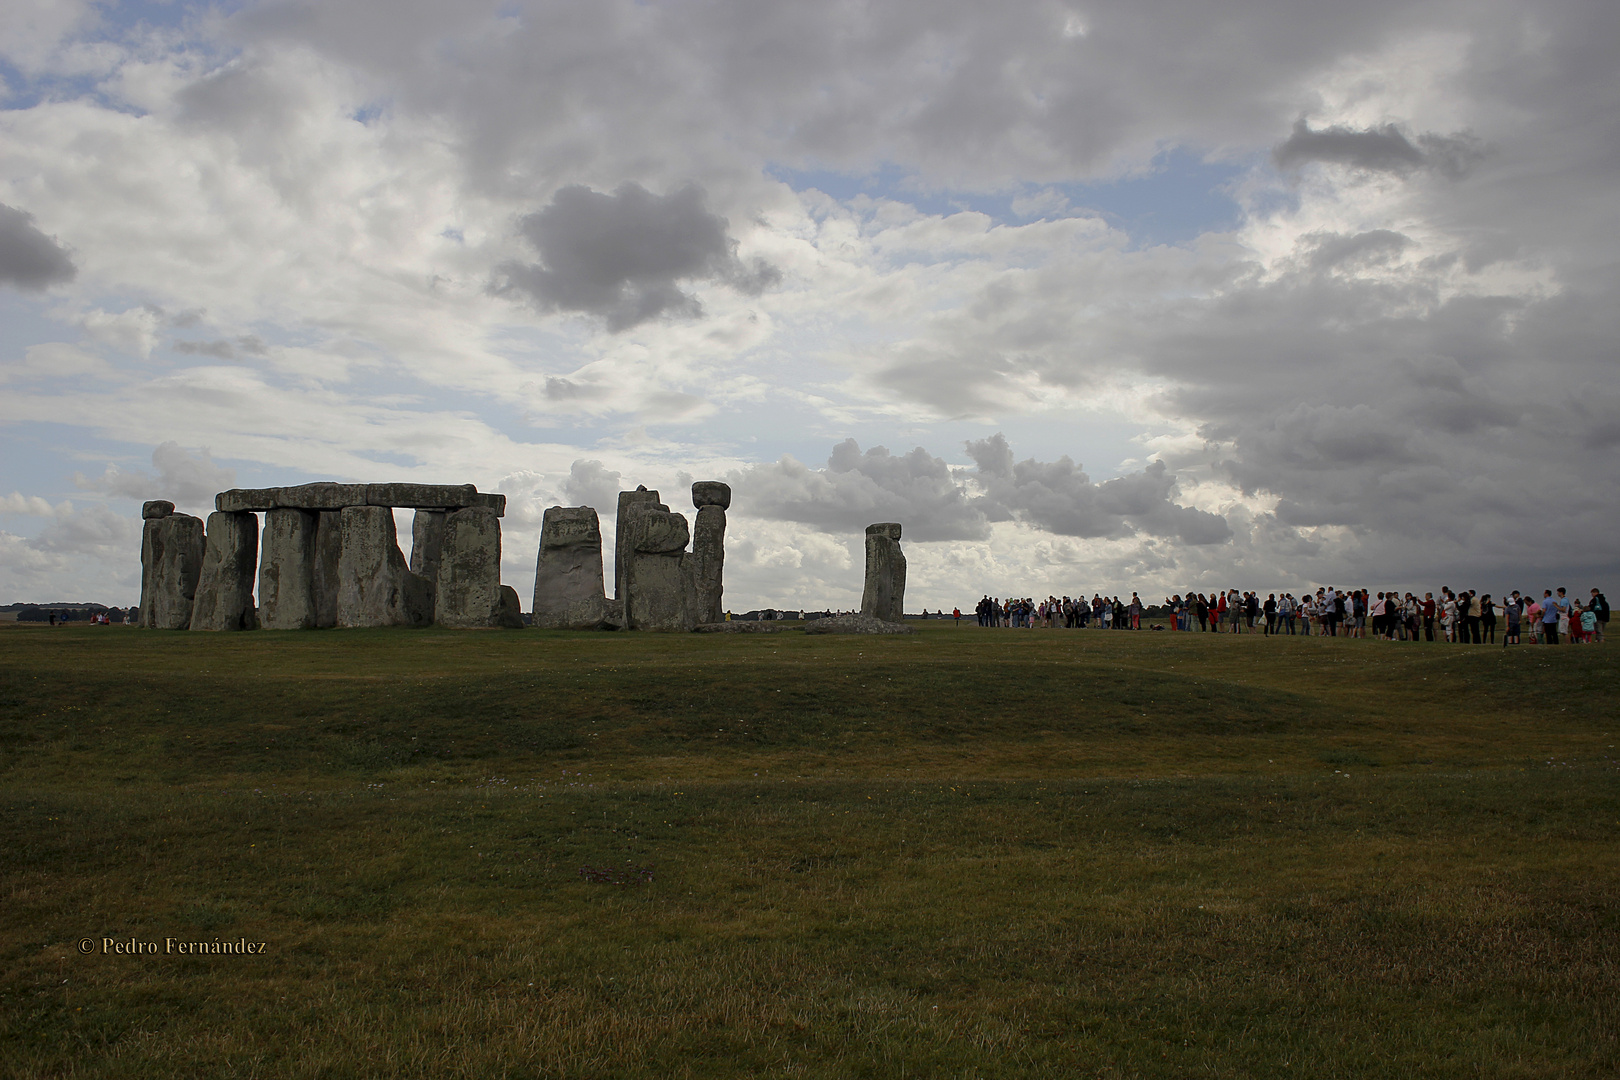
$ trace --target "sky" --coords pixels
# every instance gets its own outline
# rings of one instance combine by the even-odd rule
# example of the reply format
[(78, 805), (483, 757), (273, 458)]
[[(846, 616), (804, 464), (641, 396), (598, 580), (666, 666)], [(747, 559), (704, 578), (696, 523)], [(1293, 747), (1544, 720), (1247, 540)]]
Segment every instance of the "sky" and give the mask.
[(0, 581), (0, 602), (139, 599), (140, 502), (160, 497), (204, 515), (219, 489), (322, 481), (470, 483), (507, 494), (502, 579), (528, 601), (543, 509), (588, 504), (609, 518), (619, 489), (646, 485), (688, 515), (694, 479), (731, 483), (725, 601), (731, 609), (858, 606), (866, 524), (903, 523), (910, 611), (997, 596), (1335, 587), (1503, 590), (1618, 586), (1620, 384), (1620, 7), (1607, 0), (916, 2), (334, 0), (213, 4), (0, 0)]

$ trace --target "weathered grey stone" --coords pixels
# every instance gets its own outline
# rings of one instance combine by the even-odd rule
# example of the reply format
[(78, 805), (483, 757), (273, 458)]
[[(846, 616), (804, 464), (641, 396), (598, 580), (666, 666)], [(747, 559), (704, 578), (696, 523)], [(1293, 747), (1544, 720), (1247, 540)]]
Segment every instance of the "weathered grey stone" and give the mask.
[(909, 634), (915, 632), (913, 628), (900, 623), (863, 614), (846, 615), (817, 619), (805, 624), (803, 632), (807, 634)]
[(658, 491), (650, 491), (643, 486), (639, 486), (635, 491), (621, 491), (618, 496), (616, 522), (614, 598), (623, 601), (625, 597), (626, 566), (629, 558), (630, 547), (627, 541), (632, 517), (644, 510), (661, 508), (667, 510), (660, 501)]
[(436, 581), (441, 558), (445, 524), (447, 512), (442, 510), (418, 509), (414, 515), (412, 531), (413, 544), (409, 564), (412, 572), (430, 581)]
[[(500, 580), (501, 540), (499, 520), (491, 509), (480, 507), (469, 507), (448, 514), (445, 521), (442, 554), (437, 576), (436, 619), (443, 626), (455, 628), (475, 628), (502, 625), (504, 599)], [(522, 625), (520, 608), (516, 624)]]
[(317, 482), (304, 485), (258, 489), (231, 489), (216, 495), (216, 509), (221, 512), (256, 512), (279, 508), (290, 508), (314, 510), (341, 510), (347, 506), (367, 505), (367, 485)]
[(342, 543), (341, 511), (319, 511), (313, 574), (313, 586), (317, 628), (331, 628), (337, 626), (338, 597), (340, 590), (340, 570)]
[(897, 623), (903, 619), (903, 603), (906, 575), (906, 562), (899, 543), (902, 527), (894, 522), (870, 525), (866, 531), (866, 572), (861, 614)]
[(729, 509), (732, 497), (732, 491), (728, 484), (717, 481), (700, 481), (692, 484), (692, 495), (694, 506), (700, 509), (707, 506), (717, 507), (723, 511)]
[(520, 597), (512, 586), (501, 585), (500, 604), (495, 625), (502, 628), (513, 629), (523, 629), (526, 625), (523, 618)]
[(432, 508), (457, 509), (474, 504), (478, 494), (474, 485), (435, 485), (411, 483), (366, 484), (366, 500), (370, 505), (409, 508)]
[(475, 493), (474, 500), (468, 505), (484, 507), (490, 509), (499, 517), (504, 517), (507, 501), (506, 495), (497, 493)]
[(594, 508), (553, 506), (545, 510), (538, 553), (532, 612), (534, 627), (551, 629), (600, 629), (607, 623), (607, 604), (603, 584), (602, 540), (598, 515)]
[(315, 586), (315, 576), (320, 513), (288, 508), (278, 508), (266, 511), (263, 529), (262, 555), (259, 571), (260, 624), (267, 629), (290, 630), (316, 628), (318, 615)]
[(259, 525), (256, 514), (216, 512), (208, 517), (204, 559), (195, 595), (190, 627), (194, 631), (240, 631), (257, 629), (258, 623), (253, 595), (258, 557)]
[[(724, 542), (726, 526), (726, 512), (720, 504), (699, 504), (693, 524), (690, 561), (693, 590), (691, 617), (697, 623), (719, 623), (724, 619), (723, 592)], [(695, 485), (693, 502), (697, 502)]]
[(625, 570), (627, 577), (624, 598), (626, 627), (633, 630), (684, 631), (692, 627), (688, 601), (692, 592), (691, 569), (684, 550), (690, 535), (685, 516), (656, 508), (640, 508), (629, 515), (625, 541), (629, 549)]
[(142, 516), (144, 520), (154, 520), (163, 518), (173, 514), (175, 507), (174, 503), (164, 500), (154, 500), (143, 503)]
[(339, 627), (424, 626), (431, 624), (434, 608), (434, 583), (411, 573), (397, 544), (397, 532), (391, 508), (378, 506), (350, 506), (341, 510), (341, 546), (336, 620)]
[(205, 528), (202, 519), (186, 514), (171, 514), (165, 517), (144, 520), (142, 547), (142, 587), (138, 625), (152, 629), (183, 630), (189, 627), (205, 551)]

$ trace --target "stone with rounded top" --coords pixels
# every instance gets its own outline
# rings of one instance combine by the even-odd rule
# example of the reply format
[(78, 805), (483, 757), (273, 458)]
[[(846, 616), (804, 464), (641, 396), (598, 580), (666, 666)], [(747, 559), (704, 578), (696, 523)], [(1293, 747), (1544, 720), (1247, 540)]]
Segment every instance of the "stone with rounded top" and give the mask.
[(727, 483), (716, 481), (699, 481), (692, 484), (692, 500), (695, 507), (700, 509), (707, 506), (714, 506), (724, 510), (729, 509), (732, 498), (732, 491)]
[(143, 520), (158, 520), (172, 515), (175, 510), (175, 503), (165, 500), (154, 500), (143, 503), (142, 516)]

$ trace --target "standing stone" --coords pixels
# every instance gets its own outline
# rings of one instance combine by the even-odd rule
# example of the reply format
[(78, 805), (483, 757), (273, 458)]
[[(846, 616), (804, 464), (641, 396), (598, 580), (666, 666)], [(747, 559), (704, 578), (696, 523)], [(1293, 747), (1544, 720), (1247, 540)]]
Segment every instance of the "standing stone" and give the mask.
[(692, 589), (691, 572), (685, 550), (690, 534), (686, 517), (666, 510), (641, 508), (629, 515), (629, 529), (624, 533), (628, 556), (625, 567), (624, 612), (626, 628), (634, 630), (684, 631), (692, 628), (688, 604)]
[(142, 516), (144, 520), (156, 520), (172, 515), (175, 509), (175, 503), (164, 500), (154, 500), (143, 503)]
[(906, 561), (900, 547), (901, 525), (896, 523), (882, 523), (869, 526), (866, 531), (866, 573), (861, 614), (893, 622), (903, 622), (903, 604), (906, 576)]
[(392, 508), (377, 506), (350, 506), (341, 511), (341, 546), (336, 621), (339, 627), (426, 626), (432, 622), (434, 606), (434, 584), (410, 572), (397, 543), (397, 533)]
[(169, 512), (154, 516), (149, 512), (155, 505), (149, 502), (143, 510), (142, 587), (138, 625), (152, 629), (183, 630), (189, 628), (205, 551), (205, 529), (202, 520), (194, 516)]
[(553, 506), (545, 511), (538, 554), (532, 613), (534, 627), (553, 629), (600, 629), (607, 623), (608, 615), (603, 585), (602, 540), (598, 515), (594, 508)]
[(342, 544), (341, 511), (319, 511), (313, 571), (313, 588), (315, 611), (315, 627), (330, 628), (337, 626), (338, 597), (340, 590), (340, 567)]
[(616, 519), (615, 568), (614, 598), (622, 604), (626, 600), (625, 586), (627, 566), (631, 549), (627, 540), (634, 516), (644, 510), (669, 509), (660, 502), (658, 491), (650, 491), (642, 485), (632, 492), (624, 491), (619, 492)]
[(447, 512), (443, 510), (420, 509), (414, 514), (412, 532), (413, 543), (409, 570), (431, 582), (437, 579), (443, 544)]
[(318, 512), (278, 507), (265, 513), (259, 582), (260, 620), (265, 629), (311, 629), (317, 626), (315, 579), (318, 528), (320, 519)]
[[(438, 570), (435, 610), (437, 620), (443, 627), (472, 628), (514, 625), (511, 611), (516, 597), (515, 590), (506, 589), (511, 595), (511, 601), (504, 594), (500, 579), (501, 544), (500, 523), (494, 511), (486, 507), (468, 507), (446, 515), (442, 549)], [(520, 606), (515, 621), (515, 628), (523, 627)]]
[(250, 512), (216, 512), (209, 515), (206, 533), (206, 546), (201, 573), (196, 590), (190, 629), (196, 631), (237, 631), (257, 629), (258, 623), (253, 594), (257, 566), (259, 527), (257, 516)]
[(726, 513), (731, 501), (730, 485), (715, 481), (694, 483), (692, 487), (693, 504), (697, 509), (692, 532), (691, 571), (693, 586), (691, 616), (694, 622), (699, 624), (720, 622), (723, 618), (723, 574)]

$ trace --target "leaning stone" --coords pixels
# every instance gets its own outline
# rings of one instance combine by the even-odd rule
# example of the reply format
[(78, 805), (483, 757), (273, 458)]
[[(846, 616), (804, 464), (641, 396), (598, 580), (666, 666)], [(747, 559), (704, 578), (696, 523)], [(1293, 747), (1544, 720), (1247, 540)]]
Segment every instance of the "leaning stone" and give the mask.
[(278, 507), (266, 512), (263, 530), (262, 558), (259, 570), (260, 624), (267, 629), (294, 630), (315, 628), (317, 624), (315, 577), (317, 545), (320, 516), (318, 512)]
[(142, 546), (142, 586), (138, 625), (152, 629), (183, 630), (189, 627), (197, 588), (205, 553), (205, 529), (202, 519), (186, 514), (171, 514), (165, 517), (144, 520)]
[(896, 622), (861, 614), (846, 615), (816, 619), (805, 624), (803, 632), (807, 634), (908, 634), (916, 632), (912, 627)]
[(418, 509), (414, 515), (412, 531), (412, 549), (409, 566), (412, 572), (431, 581), (436, 581), (441, 558), (445, 524), (447, 512), (443, 510)]
[(533, 624), (537, 628), (586, 630), (603, 628), (607, 619), (607, 603), (603, 586), (602, 540), (598, 515), (594, 508), (553, 506), (544, 512), (537, 563), (532, 612)]
[(500, 605), (495, 623), (498, 627), (512, 629), (523, 629), (527, 625), (524, 620), (519, 596), (513, 587), (501, 585)]
[[(725, 509), (718, 503), (699, 504), (692, 529), (691, 572), (693, 591), (690, 615), (699, 623), (718, 623), (723, 621), (723, 577), (726, 518)], [(694, 485), (694, 503), (699, 500)]]
[(894, 622), (903, 620), (903, 603), (906, 575), (906, 562), (899, 543), (902, 526), (894, 522), (870, 525), (866, 531), (866, 571), (861, 614)]
[(317, 628), (331, 628), (337, 626), (338, 597), (340, 590), (340, 573), (342, 542), (341, 511), (317, 511), (318, 521), (313, 576), (313, 589)]
[[(440, 625), (455, 628), (477, 628), (501, 625), (503, 597), (500, 579), (501, 545), (500, 522), (491, 509), (469, 506), (446, 516), (442, 553), (438, 571), (435, 616)], [(520, 608), (517, 621), (521, 625)]]
[(688, 605), (692, 589), (691, 570), (684, 551), (690, 535), (686, 517), (666, 510), (642, 508), (631, 514), (626, 537), (629, 553), (626, 565), (625, 618), (627, 628), (633, 630), (686, 631), (692, 626)]
[(174, 503), (164, 500), (155, 500), (144, 502), (142, 510), (142, 516), (144, 520), (154, 520), (163, 518), (173, 514), (175, 507)]
[(700, 481), (692, 484), (692, 499), (695, 507), (715, 506), (723, 511), (729, 509), (732, 497), (732, 491), (728, 484), (717, 481)]
[(434, 583), (411, 573), (399, 548), (392, 508), (352, 505), (341, 512), (341, 551), (339, 563), (339, 587), (336, 618), (339, 627), (426, 626), (432, 622), (434, 607)]
[(253, 593), (257, 566), (259, 525), (256, 515), (249, 513), (229, 513), (215, 512), (208, 517), (204, 560), (195, 596), (190, 628), (194, 631), (240, 631), (258, 629), (258, 622)]

